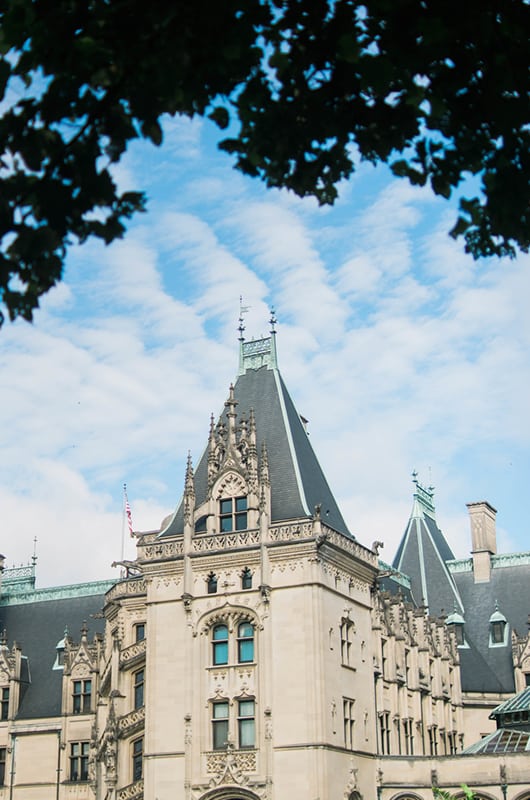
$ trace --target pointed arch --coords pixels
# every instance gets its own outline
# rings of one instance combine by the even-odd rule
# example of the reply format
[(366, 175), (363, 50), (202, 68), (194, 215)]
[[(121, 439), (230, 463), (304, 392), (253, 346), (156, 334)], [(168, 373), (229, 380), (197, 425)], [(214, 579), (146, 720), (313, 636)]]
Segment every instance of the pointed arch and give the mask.
[(422, 796), (416, 793), (412, 792), (407, 792), (401, 793), (392, 796), (391, 800), (425, 800)]
[(253, 792), (240, 786), (235, 785), (233, 786), (223, 786), (209, 790), (201, 796), (199, 800), (260, 800), (259, 796)]

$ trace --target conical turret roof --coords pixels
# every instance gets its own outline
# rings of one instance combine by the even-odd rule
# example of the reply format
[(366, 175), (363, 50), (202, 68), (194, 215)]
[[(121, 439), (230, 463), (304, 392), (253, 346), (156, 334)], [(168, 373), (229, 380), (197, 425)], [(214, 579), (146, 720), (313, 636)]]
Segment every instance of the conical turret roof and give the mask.
[(430, 613), (437, 616), (450, 613), (453, 609), (463, 611), (463, 605), (453, 579), (447, 567), (446, 562), (454, 559), (454, 555), (436, 521), (433, 499), (433, 487), (424, 488), (418, 481), (416, 473), (412, 473), (415, 486), (412, 512), (392, 565), (396, 569), (410, 577), (412, 593), (417, 604), (425, 606)]
[[(270, 336), (249, 341), (240, 340), (239, 374), (217, 423), (229, 428), (231, 424), (230, 415), (237, 414), (235, 425), (248, 424), (250, 417), (255, 428), (257, 453), (266, 448), (271, 490), (271, 522), (313, 517), (316, 506), (320, 506), (322, 521), (339, 532), (351, 536), (313, 449), (301, 418), (294, 405), (277, 366), (275, 333), (274, 326)], [(196, 503), (197, 508), (206, 500), (208, 488), (208, 448), (206, 448), (195, 471), (194, 480)], [(181, 503), (174, 516), (159, 536), (175, 535), (183, 531), (183, 508)]]

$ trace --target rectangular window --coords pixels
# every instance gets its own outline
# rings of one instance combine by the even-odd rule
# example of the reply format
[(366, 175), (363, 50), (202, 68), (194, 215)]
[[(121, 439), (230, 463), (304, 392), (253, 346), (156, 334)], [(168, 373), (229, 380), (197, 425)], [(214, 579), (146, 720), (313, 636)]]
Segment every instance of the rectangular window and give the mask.
[(138, 671), (133, 675), (134, 683), (133, 689), (134, 697), (134, 708), (136, 709), (141, 708), (144, 704), (144, 669)]
[(390, 754), (390, 716), (389, 712), (384, 712), (379, 715), (380, 733), (380, 738), (381, 754)]
[(413, 727), (413, 723), (411, 719), (403, 720), (403, 725), (405, 745), (405, 755), (414, 755), (414, 744)]
[(232, 507), (232, 499), (226, 499), (220, 501), (220, 532), (229, 532), (233, 530)]
[(255, 707), (254, 700), (240, 700), (238, 703), (238, 732), (239, 748), (253, 748), (255, 745)]
[(77, 680), (73, 682), (73, 714), (89, 713), (91, 710), (91, 704), (92, 680)]
[(220, 532), (230, 532), (234, 530), (245, 530), (247, 527), (247, 497), (241, 497), (225, 499), (220, 500), (219, 508)]
[(213, 665), (224, 665), (228, 663), (228, 629), (226, 625), (217, 625), (213, 630), (212, 636), (213, 652)]
[(238, 663), (248, 663), (254, 661), (254, 628), (249, 622), (243, 622), (238, 627)]
[(0, 786), (5, 785), (6, 769), (6, 755), (7, 749), (4, 747), (0, 749)]
[(240, 497), (235, 499), (235, 530), (245, 530), (247, 527), (247, 497)]
[(437, 730), (436, 726), (433, 726), (428, 729), (429, 743), (429, 747), (430, 755), (437, 755), (438, 751), (438, 743)]
[(0, 711), (0, 718), (2, 721), (8, 719), (9, 711), (9, 688), (2, 688), (1, 692)]
[(381, 642), (381, 663), (382, 677), (384, 678), (388, 677), (387, 672), (388, 671), (387, 664), (387, 642), (383, 639)]
[(71, 743), (70, 760), (70, 781), (88, 781), (89, 742), (79, 742), (77, 743)]
[(140, 623), (136, 625), (135, 626), (135, 642), (139, 642), (144, 640), (145, 638), (145, 623)]
[(143, 738), (139, 738), (132, 743), (132, 776), (134, 782), (141, 780), (143, 775)]
[(212, 708), (212, 728), (213, 750), (224, 749), (227, 747), (228, 737), (228, 721), (229, 705), (227, 701), (213, 703)]
[(348, 666), (352, 666), (353, 646), (354, 623), (349, 620), (343, 620), (340, 626), (341, 646), (341, 660), (343, 665)]
[(354, 748), (354, 705), (355, 701), (348, 698), (343, 698), (343, 715), (344, 737), (344, 747), (350, 750)]

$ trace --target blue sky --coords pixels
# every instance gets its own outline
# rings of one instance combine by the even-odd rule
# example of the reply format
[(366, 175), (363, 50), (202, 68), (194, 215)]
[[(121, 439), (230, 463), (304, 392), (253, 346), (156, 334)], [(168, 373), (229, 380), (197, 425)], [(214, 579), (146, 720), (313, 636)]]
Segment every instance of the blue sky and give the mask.
[[(110, 564), (122, 554), (122, 485), (126, 481), (135, 529), (154, 530), (179, 501), (188, 449), (197, 463), (205, 444), (211, 412), (219, 413), (237, 369), (239, 296), (250, 309), (245, 318), (247, 337), (268, 333), (269, 307), (277, 309), (279, 366), (299, 412), (308, 419), (311, 441), (352, 532), (367, 546), (377, 539), (386, 542), (381, 557), (391, 561), (412, 506), (411, 470), (417, 469), (421, 483), (434, 485), (438, 522), (458, 558), (470, 553), (467, 503), (487, 499), (496, 509), (499, 552), (529, 550), (524, 500), (530, 484), (528, 404), (530, 393), (529, 346), (530, 258), (475, 262), (446, 234), (455, 218), (454, 208), (426, 191), (392, 179), (387, 169), (364, 166), (341, 189), (339, 202), (331, 209), (264, 186), (233, 171), (229, 157), (217, 152), (214, 126), (201, 121), (171, 120), (166, 124), (163, 148), (137, 142), (115, 173), (122, 189), (146, 189), (150, 209), (131, 224), (126, 239), (107, 248), (95, 242), (70, 251), (64, 282), (47, 296), (32, 326), (20, 321), (0, 331), (0, 419), (4, 434), (0, 478), (0, 500), (4, 533), (2, 547), (9, 567), (29, 561), (37, 535), (38, 585), (43, 586), (118, 576)], [(125, 538), (125, 557), (134, 556), (133, 543)]]

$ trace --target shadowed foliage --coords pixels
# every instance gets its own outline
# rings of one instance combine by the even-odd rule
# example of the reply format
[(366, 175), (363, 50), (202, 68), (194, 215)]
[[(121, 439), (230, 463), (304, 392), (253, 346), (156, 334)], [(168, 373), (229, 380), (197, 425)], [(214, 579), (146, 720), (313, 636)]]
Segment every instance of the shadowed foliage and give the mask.
[(120, 160), (131, 140), (143, 137), (161, 145), (163, 115), (208, 116), (226, 133), (219, 143), (242, 172), (263, 179), (268, 186), (285, 187), (302, 196), (313, 195), (323, 204), (335, 201), (338, 183), (349, 176), (360, 161), (387, 162), (395, 173), (448, 199), (460, 185), (460, 210), (450, 235), (464, 237), (466, 249), (474, 256), (514, 255), (517, 249), (527, 251), (530, 243), (529, 178), (530, 171), (529, 54), (530, 5), (524, 0), (467, 1), (443, 0), (228, 0), (216, 4), (197, 0), (111, 0), (0, 0), (0, 274), (0, 298), (11, 319), (21, 316), (30, 320), (41, 296), (60, 279), (68, 244), (97, 236), (108, 244), (124, 234), (126, 221), (146, 206), (142, 191), (119, 193), (109, 168)]

